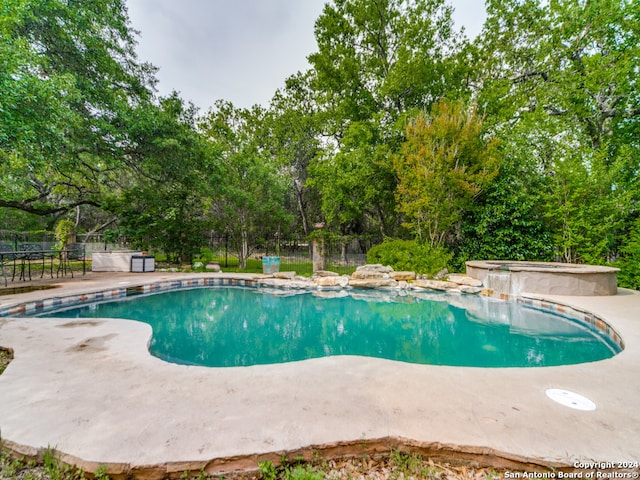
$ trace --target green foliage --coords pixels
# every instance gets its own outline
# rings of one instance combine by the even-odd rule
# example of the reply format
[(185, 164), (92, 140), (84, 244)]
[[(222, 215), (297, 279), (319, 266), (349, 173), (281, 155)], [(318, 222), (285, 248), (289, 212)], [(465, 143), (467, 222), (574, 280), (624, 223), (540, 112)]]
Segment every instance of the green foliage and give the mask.
[(195, 480), (209, 480), (211, 477), (202, 467), (197, 476), (192, 476), (192, 474), (187, 470), (186, 470), (180, 475), (180, 479), (186, 480), (190, 479)]
[(60, 248), (63, 249), (70, 243), (74, 242), (76, 233), (75, 224), (73, 221), (66, 219), (62, 219), (56, 224), (55, 231), (55, 237), (57, 241)]
[(321, 472), (315, 471), (313, 467), (307, 464), (308, 465), (297, 465), (290, 469), (286, 471), (284, 479), (288, 480), (323, 480), (326, 476)]
[(202, 238), (213, 224), (207, 198), (214, 193), (220, 178), (220, 171), (218, 167), (219, 151), (196, 132), (196, 110), (175, 95), (160, 100), (160, 106), (146, 105), (132, 112), (129, 121), (136, 127), (131, 130), (132, 137), (136, 139), (136, 156), (140, 158), (138, 175), (122, 175), (118, 181), (123, 187), (112, 192), (106, 197), (104, 207), (119, 218), (119, 230), (138, 248), (160, 250), (176, 261), (188, 263), (199, 250)]
[(262, 127), (265, 143), (279, 168), (287, 172), (284, 182), (287, 187), (285, 202), (288, 210), (297, 212), (296, 226), (307, 236), (311, 231), (312, 225), (320, 220), (318, 192), (308, 184), (308, 168), (313, 159), (321, 150), (321, 122), (313, 91), (310, 86), (312, 77), (310, 72), (299, 73), (286, 79), (285, 88), (276, 92), (271, 102), (271, 107), (266, 114)]
[(401, 153), (394, 158), (394, 168), (399, 180), (397, 192), (398, 210), (406, 215), (405, 225), (414, 233), (420, 242), (428, 242), (432, 247), (441, 246), (459, 227), (464, 215), (472, 209), (475, 200), (497, 174), (499, 163), (495, 140), (486, 141), (482, 131), (482, 120), (473, 108), (465, 107), (462, 102), (449, 102), (443, 100), (435, 104), (430, 114), (419, 114), (407, 125), (407, 138), (402, 146)]
[(615, 265), (621, 269), (618, 275), (618, 283), (620, 287), (629, 288), (636, 290), (640, 290), (640, 217), (636, 221), (625, 243), (620, 250), (620, 257)]
[(138, 62), (135, 56), (133, 32), (129, 28), (125, 4), (119, 0), (76, 2), (10, 0), (4, 3), (0, 16), (0, 94), (2, 101), (0, 114), (0, 206), (43, 215), (69, 210), (80, 204), (99, 204), (99, 192), (115, 167), (121, 165), (123, 153), (128, 143), (120, 127), (120, 115), (135, 105), (150, 99), (153, 68)]
[(100, 465), (96, 470), (93, 475), (94, 480), (110, 480), (110, 478), (108, 474), (107, 473), (107, 467), (104, 465)]
[(442, 469), (433, 465), (426, 463), (420, 455), (413, 453), (406, 453), (395, 450), (391, 452), (390, 463), (393, 469), (393, 473), (391, 478), (420, 478), (422, 479), (437, 478), (441, 475)]
[[(640, 136), (640, 83), (634, 80), (640, 67), (640, 15), (636, 0), (587, 2), (518, 0), (487, 0), (487, 21), (481, 35), (471, 44), (452, 28), (451, 9), (444, 0), (335, 0), (326, 4), (314, 27), (318, 48), (309, 58), (311, 70), (291, 76), (267, 108), (240, 109), (220, 100), (204, 118), (175, 94), (157, 99), (152, 95), (155, 68), (135, 58), (135, 37), (123, 1), (4, 0), (0, 20), (0, 230), (52, 229), (58, 220), (77, 207), (77, 228), (100, 232), (106, 225), (138, 247), (163, 253), (175, 261), (191, 262), (210, 230), (228, 234), (241, 268), (252, 267), (249, 257), (259, 239), (289, 232), (310, 234), (313, 223), (324, 222), (333, 235), (370, 234), (404, 237), (408, 229), (422, 243), (449, 248), (458, 263), (473, 257), (603, 263), (615, 257), (621, 244), (622, 282), (633, 286), (633, 239), (623, 239), (637, 215), (640, 198), (638, 143)], [(455, 99), (473, 99), (473, 105)]]
[(227, 232), (240, 262), (240, 268), (244, 268), (252, 246), (257, 238), (264, 237), (280, 231), (292, 221), (292, 216), (284, 209), (287, 186), (273, 159), (269, 157), (264, 147), (268, 143), (262, 136), (261, 124), (265, 119), (264, 111), (257, 106), (250, 110), (236, 108), (229, 102), (220, 101), (202, 122), (202, 127), (209, 140), (221, 151), (221, 160), (219, 165), (224, 182), (219, 185), (219, 195), (211, 196), (207, 201), (210, 212), (215, 220), (214, 225), (218, 231)]
[(367, 222), (384, 234), (392, 228), (395, 205), (394, 193), (396, 186), (396, 179), (390, 164), (389, 147), (381, 141), (387, 127), (382, 125), (379, 117), (368, 121), (353, 122), (345, 129), (340, 150), (317, 157), (309, 166), (310, 177), (307, 183), (321, 193), (322, 210), (328, 223), (342, 235), (363, 233)]
[(503, 159), (498, 176), (486, 189), (486, 193), (466, 218), (462, 228), (462, 238), (457, 247), (457, 257), (461, 266), (466, 260), (489, 259), (544, 261), (551, 261), (555, 253), (551, 231), (544, 214), (543, 201), (544, 179), (538, 175), (529, 155), (529, 150), (513, 143), (513, 139), (502, 144)]
[(73, 465), (66, 464), (61, 461), (55, 448), (49, 446), (44, 451), (42, 455), (42, 461), (44, 470), (51, 480), (84, 480), (86, 479), (84, 471)]
[(272, 461), (268, 460), (270, 461), (259, 462), (258, 467), (263, 480), (277, 480), (277, 471)]
[(3, 477), (10, 478), (17, 478), (22, 471), (27, 467), (27, 465), (24, 458), (11, 458), (9, 454), (5, 452), (0, 450), (0, 471)]
[(437, 246), (433, 247), (428, 244), (421, 244), (414, 240), (404, 240), (387, 238), (380, 244), (371, 248), (367, 253), (367, 261), (370, 263), (379, 263), (393, 267), (396, 271), (413, 271), (417, 273), (433, 276), (443, 269), (449, 267), (452, 259), (452, 254), (443, 247)]
[(343, 235), (376, 230), (383, 235), (393, 235), (398, 228), (395, 201), (396, 180), (392, 165), (392, 157), (402, 140), (403, 134), (396, 121), (413, 108), (428, 108), (439, 97), (445, 94), (448, 80), (454, 76), (451, 53), (456, 42), (456, 36), (452, 28), (451, 9), (442, 0), (405, 2), (397, 0), (342, 0), (326, 4), (314, 28), (319, 50), (308, 58), (313, 67), (312, 84), (320, 110), (318, 114), (325, 134), (331, 139), (323, 153), (317, 155), (310, 164), (308, 185), (320, 192), (322, 212), (331, 228)]
[(73, 465), (69, 465), (60, 461), (55, 448), (49, 447), (43, 451), (41, 463), (34, 461), (26, 462), (24, 458), (11, 458), (8, 452), (4, 451), (0, 441), (0, 478), (7, 479), (19, 478), (24, 480), (45, 478), (51, 480), (87, 480), (87, 477), (97, 480), (110, 480), (106, 466), (102, 465), (97, 468), (93, 475), (88, 475), (81, 469)]
[[(550, 237), (555, 256), (567, 262), (604, 263), (615, 252), (620, 233), (628, 229), (628, 221), (638, 202), (640, 193), (637, 187), (638, 157), (630, 152), (638, 147), (633, 138), (640, 130), (640, 98), (637, 82), (629, 82), (637, 73), (640, 48), (637, 1), (576, 2), (564, 0), (547, 4), (533, 1), (487, 1), (488, 18), (478, 44), (478, 78), (483, 83), (477, 101), (485, 109), (490, 126), (510, 145), (510, 151), (531, 167), (522, 172), (536, 177), (539, 188), (526, 192), (525, 205), (535, 205), (544, 218), (544, 228), (537, 230)], [(545, 238), (539, 235), (538, 243)]]
[(447, 79), (451, 78), (452, 70), (448, 63), (448, 52), (453, 50), (456, 40), (451, 18), (452, 9), (441, 0), (430, 1), (420, 0), (409, 2), (398, 0), (342, 0), (326, 4), (315, 26), (315, 35), (319, 50), (308, 57), (316, 75), (314, 85), (320, 94), (320, 101), (332, 106), (334, 126), (346, 120), (357, 121), (367, 120), (383, 110), (393, 114), (413, 108), (425, 108), (445, 92)]
[(318, 471), (311, 465), (302, 463), (303, 459), (296, 459), (292, 462), (284, 457), (280, 466), (276, 467), (271, 461), (259, 462), (258, 465), (262, 480), (321, 480), (325, 478), (325, 473)]

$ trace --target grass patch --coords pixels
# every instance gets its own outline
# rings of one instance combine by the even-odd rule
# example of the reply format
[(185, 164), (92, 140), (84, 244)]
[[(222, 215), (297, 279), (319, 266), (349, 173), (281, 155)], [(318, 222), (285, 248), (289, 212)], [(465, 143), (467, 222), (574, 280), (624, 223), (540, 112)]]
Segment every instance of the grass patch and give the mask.
[[(237, 257), (228, 256), (227, 260), (227, 266), (225, 266), (225, 257), (213, 257), (211, 261), (219, 264), (224, 272), (241, 273), (251, 273), (260, 274), (263, 272), (262, 267), (262, 260), (251, 258), (247, 259), (246, 269), (240, 269)], [(297, 275), (309, 277), (313, 276), (313, 263), (310, 261), (297, 261), (295, 258), (290, 260), (281, 256), (280, 272), (295, 271)], [(345, 274), (350, 275), (355, 271), (356, 266), (344, 266), (328, 265), (327, 270), (333, 271), (341, 275)]]

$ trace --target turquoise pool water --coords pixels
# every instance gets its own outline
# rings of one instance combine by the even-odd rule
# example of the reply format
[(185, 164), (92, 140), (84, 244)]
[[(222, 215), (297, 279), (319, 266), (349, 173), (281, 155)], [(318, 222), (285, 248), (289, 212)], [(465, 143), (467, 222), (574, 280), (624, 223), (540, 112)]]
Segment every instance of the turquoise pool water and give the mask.
[(332, 295), (329, 299), (311, 293), (289, 294), (252, 288), (216, 287), (172, 291), (158, 294), (138, 296), (41, 315), (47, 317), (82, 318), (122, 318), (146, 322), (154, 329), (149, 351), (155, 356), (174, 363), (219, 367), (230, 367), (289, 362), (334, 355), (359, 355), (422, 364), (487, 367), (527, 367), (572, 364), (607, 359), (621, 350), (594, 329), (562, 316), (511, 303), (479, 297), (449, 297), (445, 295), (399, 296), (380, 292)]

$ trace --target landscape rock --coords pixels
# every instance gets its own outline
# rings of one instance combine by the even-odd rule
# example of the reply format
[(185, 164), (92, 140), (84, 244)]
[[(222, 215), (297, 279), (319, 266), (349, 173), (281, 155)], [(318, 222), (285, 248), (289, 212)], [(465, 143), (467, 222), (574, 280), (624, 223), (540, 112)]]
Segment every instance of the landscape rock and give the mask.
[(436, 280), (420, 279), (413, 282), (413, 285), (416, 287), (427, 289), (442, 291), (447, 291), (453, 289), (458, 289), (459, 285), (455, 283), (451, 282)]
[(397, 281), (404, 281), (415, 280), (416, 278), (416, 274), (415, 272), (405, 271), (394, 271), (389, 273), (389, 277)]
[(319, 287), (338, 287), (342, 288), (346, 287), (349, 283), (349, 278), (344, 276), (329, 276), (327, 277), (320, 277), (313, 279), (313, 283)]
[(360, 266), (356, 268), (356, 272), (365, 271), (373, 271), (378, 272), (383, 274), (393, 272), (393, 268), (389, 266), (384, 266), (381, 264), (365, 264), (367, 265)]
[[(361, 270), (357, 270), (352, 274), (352, 278), (357, 279), (369, 279), (384, 278), (385, 273), (375, 270), (370, 270), (365, 269)], [(388, 274), (387, 277), (388, 279)]]
[(449, 274), (449, 272), (447, 268), (445, 268), (440, 271), (434, 276), (434, 279), (439, 280), (440, 280), (448, 276)]
[(470, 286), (465, 285), (461, 285), (458, 289), (462, 292), (460, 293), (471, 294), (478, 294), (482, 292), (484, 288), (480, 287)]
[(207, 263), (206, 268), (207, 271), (220, 272), (221, 270), (219, 263), (212, 262), (208, 262), (210, 263)]
[(394, 280), (390, 278), (369, 278), (365, 279), (351, 278), (349, 281), (349, 286), (356, 288), (378, 288), (393, 287), (397, 287), (398, 283)]
[(274, 278), (291, 280), (295, 278), (296, 276), (296, 272), (292, 271), (287, 271), (285, 272), (275, 272), (273, 275)]
[(331, 277), (335, 276), (335, 277), (339, 276), (339, 274), (335, 272), (323, 270), (318, 270), (313, 273), (314, 278), (315, 277)]
[(293, 289), (307, 289), (312, 288), (313, 284), (309, 281), (292, 280), (275, 278), (264, 278), (259, 280), (260, 286), (275, 287), (279, 288), (286, 287)]
[(448, 281), (453, 282), (459, 285), (463, 285), (473, 287), (480, 287), (484, 284), (480, 280), (461, 274), (449, 274)]

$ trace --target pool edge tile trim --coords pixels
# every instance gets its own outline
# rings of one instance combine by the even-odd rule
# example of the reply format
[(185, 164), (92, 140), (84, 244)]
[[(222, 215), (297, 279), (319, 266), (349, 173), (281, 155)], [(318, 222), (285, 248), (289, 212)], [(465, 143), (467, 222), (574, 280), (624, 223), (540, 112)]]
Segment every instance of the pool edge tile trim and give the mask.
[[(250, 279), (231, 277), (200, 277), (196, 278), (161, 281), (128, 287), (115, 288), (94, 292), (50, 297), (45, 299), (20, 303), (6, 307), (0, 311), (0, 317), (22, 317), (42, 313), (63, 307), (69, 308), (99, 301), (105, 301), (134, 296), (159, 293), (175, 290), (208, 287), (229, 287), (260, 288), (262, 284), (259, 279)], [(546, 299), (544, 300), (535, 297), (501, 294), (484, 296), (502, 301), (516, 302), (532, 308), (561, 315), (592, 327), (611, 342), (619, 347), (621, 351), (625, 349), (625, 344), (621, 334), (605, 320), (588, 311)], [(290, 289), (286, 283), (279, 285), (270, 283), (267, 287), (285, 290)]]

